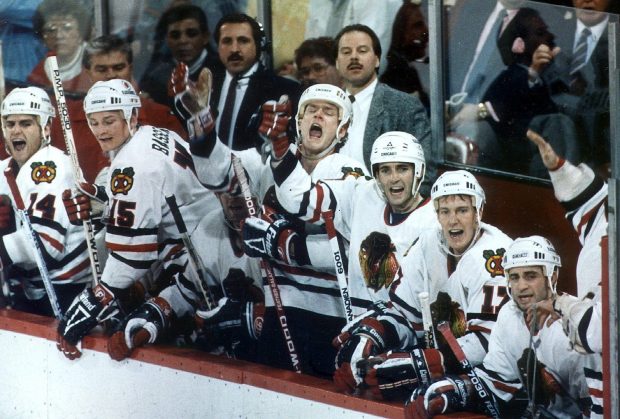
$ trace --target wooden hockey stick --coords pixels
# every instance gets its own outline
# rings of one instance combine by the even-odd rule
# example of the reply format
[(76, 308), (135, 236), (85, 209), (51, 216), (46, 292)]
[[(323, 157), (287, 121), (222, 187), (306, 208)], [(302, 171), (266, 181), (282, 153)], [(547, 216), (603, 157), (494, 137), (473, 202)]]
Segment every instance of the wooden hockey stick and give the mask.
[[(65, 141), (67, 151), (71, 159), (75, 183), (77, 187), (84, 180), (79, 163), (70, 119), (57, 61), (56, 56), (51, 56), (45, 59), (45, 70), (52, 84), (56, 99), (58, 112)], [(84, 232), (86, 239), (94, 285), (97, 285), (101, 279), (102, 271), (99, 260), (92, 221), (88, 219), (83, 221)]]
[(198, 276), (199, 287), (208, 308), (210, 310), (216, 307), (216, 302), (214, 297), (208, 287), (207, 276), (207, 271), (203, 264), (202, 260), (198, 254), (188, 233), (186, 225), (183, 219), (174, 195), (164, 198), (168, 204), (184, 245), (188, 252), (189, 260)]
[(463, 350), (452, 332), (448, 323), (444, 321), (438, 324), (437, 328), (444, 337), (466, 374), (468, 376), (474, 387), (478, 396), (484, 405), (487, 414), (495, 419), (499, 419), (500, 417), (498, 410), (490, 394), (478, 376), (473, 367), (467, 358)]
[(13, 196), (17, 208), (16, 212), (20, 218), (25, 229), (28, 237), (32, 243), (36, 263), (39, 271), (55, 317), (60, 320), (62, 317), (62, 312), (57, 297), (56, 293), (53, 287), (47, 266), (44, 259), (38, 235), (31, 224), (28, 212), (25, 208), (15, 177), (11, 168), (9, 166), (4, 172), (9, 187)]
[[(288, 326), (288, 322), (282, 302), (280, 293), (273, 270), (266, 259), (261, 258), (260, 262), (261, 268), (265, 273), (267, 280), (274, 302), (281, 329), (284, 339), (291, 361), (293, 368), (297, 373), (301, 373), (299, 356), (298, 355)], [(251, 193), (249, 183), (240, 159), (232, 153), (232, 163), (234, 172), (239, 182), (249, 214), (252, 218), (258, 216), (258, 211), (254, 204)]]
[(428, 292), (424, 291), (417, 294), (421, 305), (422, 318), (423, 326), (424, 330), (425, 342), (427, 348), (432, 348), (439, 349), (435, 338), (435, 334), (432, 317), (430, 303), (430, 297)]
[(353, 317), (352, 304), (348, 289), (348, 279), (345, 273), (343, 258), (344, 253), (340, 245), (334, 223), (334, 215), (332, 210), (322, 212), (321, 214), (325, 224), (333, 256), (334, 265), (340, 290), (341, 298), (343, 304), (346, 317), (348, 322), (352, 321)]

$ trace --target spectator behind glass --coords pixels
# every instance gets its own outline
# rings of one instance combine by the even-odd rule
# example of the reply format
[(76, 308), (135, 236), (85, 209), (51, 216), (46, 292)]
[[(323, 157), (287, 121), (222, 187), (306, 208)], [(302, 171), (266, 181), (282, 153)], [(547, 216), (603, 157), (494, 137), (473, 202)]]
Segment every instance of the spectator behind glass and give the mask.
[(287, 95), (292, 105), (292, 109), (296, 109), (298, 99), (301, 93), (301, 87), (298, 83), (287, 78), (277, 76), (274, 72), (265, 68), (259, 60), (267, 42), (261, 26), (256, 20), (245, 14), (231, 14), (222, 18), (214, 30), (214, 36), (218, 44), (218, 54), (227, 71), (213, 74), (213, 93), (210, 99), (212, 111), (217, 109), (216, 129), (219, 139), (230, 148), (237, 150), (252, 148), (258, 145), (257, 125), (251, 123), (252, 116), (266, 101), (273, 100), (278, 101), (282, 95)]
[[(59, 68), (64, 89), (71, 92), (86, 92), (90, 86), (90, 81), (82, 68), (82, 57), (84, 49), (84, 42), (90, 37), (92, 17), (81, 1), (75, 0), (44, 0), (39, 6), (33, 17), (33, 25), (35, 32), (42, 38), (45, 45), (50, 51), (49, 55), (55, 54), (58, 60)], [(42, 86), (52, 86), (44, 70), (44, 60), (41, 60), (27, 78), (28, 82), (34, 84)]]
[(27, 77), (35, 66), (45, 56), (46, 48), (39, 38), (34, 32), (32, 22), (32, 17), (41, 0), (2, 0), (0, 4), (0, 40), (2, 44), (2, 53), (4, 69), (4, 74), (6, 81), (25, 82)]
[[(381, 51), (380, 41), (372, 29), (365, 25), (355, 24), (343, 28), (335, 38), (336, 48), (335, 52), (337, 68), (344, 81), (347, 94), (354, 95), (353, 110), (355, 116), (349, 129), (349, 139), (339, 152), (364, 163), (370, 169), (370, 156), (374, 140), (381, 134), (392, 130), (405, 132), (415, 136), (422, 146), (426, 156), (432, 156), (430, 124), (427, 113), (419, 99), (392, 88), (378, 81), (377, 76)], [(420, 192), (423, 196), (428, 196), (432, 183), (435, 179), (437, 167), (435, 161), (429, 157), (426, 163), (426, 174)]]
[(317, 38), (307, 39), (301, 43), (299, 47), (295, 50), (295, 63), (297, 67), (297, 76), (303, 87), (306, 88), (314, 84), (331, 84), (342, 88), (342, 79), (336, 68), (335, 58), (333, 54), (335, 47), (334, 40), (329, 37), (319, 37)]
[[(583, 154), (584, 161), (596, 169), (604, 177), (609, 175), (610, 149), (609, 78), (608, 39), (608, 22), (618, 22), (618, 16), (607, 14), (620, 12), (620, 2), (609, 0), (573, 0), (573, 6), (579, 9), (573, 14), (568, 15), (559, 30), (558, 43), (562, 50), (554, 61), (555, 74), (547, 74), (548, 84), (552, 87), (553, 99), (560, 111), (572, 117), (576, 124)], [(581, 40), (584, 29), (588, 31), (585, 35), (585, 49)]]
[(393, 88), (407, 93), (416, 94), (420, 99), (428, 112), (430, 107), (429, 97), (422, 84), (414, 63), (419, 62), (428, 63), (428, 57), (426, 53), (429, 38), (427, 25), (419, 5), (411, 2), (404, 2), (394, 19), (391, 42), (387, 55), (387, 67), (385, 72), (380, 76), (379, 80)]
[(210, 34), (206, 16), (200, 7), (189, 4), (182, 4), (173, 7), (164, 12), (158, 24), (158, 28), (165, 33), (165, 42), (172, 56), (163, 55), (159, 57), (159, 61), (152, 62), (151, 70), (145, 72), (139, 84), (142, 90), (154, 100), (159, 103), (172, 107), (173, 99), (168, 96), (167, 86), (174, 68), (180, 62), (187, 64), (189, 71), (189, 78), (195, 81), (203, 67), (207, 67), (214, 73), (224, 71), (215, 53), (208, 50)]
[(556, 149), (562, 150), (562, 154), (572, 161), (580, 159), (574, 127), (570, 118), (557, 113), (557, 108), (551, 99), (548, 87), (540, 77), (560, 50), (555, 45), (555, 38), (537, 11), (530, 8), (520, 8), (499, 38), (498, 47), (504, 63), (508, 65), (493, 81), (485, 93), (482, 100), (488, 113), (481, 123), (489, 123), (497, 136), (499, 150), (495, 151), (481, 146), (481, 153), (489, 158), (497, 158), (497, 168), (527, 175), (542, 177), (548, 177), (546, 170), (536, 150), (524, 135), (529, 127), (544, 131), (546, 136)]

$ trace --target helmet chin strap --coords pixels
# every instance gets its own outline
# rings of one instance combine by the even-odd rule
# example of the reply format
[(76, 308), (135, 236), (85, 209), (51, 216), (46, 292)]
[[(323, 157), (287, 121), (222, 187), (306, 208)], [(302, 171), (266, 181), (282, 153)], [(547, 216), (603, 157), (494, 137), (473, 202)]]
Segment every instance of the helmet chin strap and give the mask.
[(299, 136), (296, 143), (299, 152), (305, 159), (312, 160), (320, 160), (331, 153), (334, 148), (342, 141), (337, 136), (329, 146), (322, 151), (317, 154), (309, 154), (304, 151), (303, 140)]

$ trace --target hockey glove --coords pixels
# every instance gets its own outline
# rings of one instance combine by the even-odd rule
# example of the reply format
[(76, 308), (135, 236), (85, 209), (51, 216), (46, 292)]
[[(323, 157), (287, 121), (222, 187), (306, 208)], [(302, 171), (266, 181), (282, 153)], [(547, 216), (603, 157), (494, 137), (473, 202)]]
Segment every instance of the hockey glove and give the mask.
[(233, 352), (243, 336), (247, 336), (254, 340), (258, 339), (262, 331), (265, 307), (263, 303), (244, 302), (234, 301), (226, 297), (218, 300), (218, 306), (211, 310), (205, 311), (196, 311), (196, 321), (197, 325), (203, 332), (207, 341), (215, 345), (222, 345), (228, 350)]
[[(145, 303), (129, 315), (124, 322), (123, 330), (119, 331), (112, 335), (108, 342), (108, 352), (111, 358), (117, 361), (121, 361), (130, 355), (132, 350), (136, 347), (147, 343), (154, 343), (161, 334), (169, 328), (170, 322), (173, 312), (169, 304), (164, 298), (158, 297), (154, 297)], [(136, 339), (136, 335), (142, 330), (148, 331), (148, 339)]]
[(373, 232), (362, 241), (358, 255), (362, 272), (366, 286), (376, 291), (384, 287), (388, 288), (393, 280), (399, 266), (395, 253), (396, 249), (390, 238), (387, 234), (377, 232)]
[[(293, 261), (299, 265), (304, 265), (309, 264), (309, 259), (303, 238), (293, 230), (293, 226), (291, 222), (284, 218), (278, 218), (271, 222), (262, 218), (254, 217), (250, 217), (245, 220), (242, 229), (244, 244), (244, 250), (246, 254), (251, 257), (264, 257), (283, 262), (290, 265)], [(297, 249), (291, 253), (291, 248)]]
[(287, 95), (282, 95), (278, 102), (271, 100), (264, 103), (261, 107), (261, 121), (258, 130), (260, 137), (267, 143), (271, 145), (271, 154), (273, 159), (279, 160), (283, 158), (288, 149), (290, 144), (288, 130), (292, 112), (291, 103)]
[(392, 325), (384, 321), (377, 320), (378, 310), (385, 310), (385, 306), (376, 303), (370, 311), (356, 319), (343, 328), (343, 332), (334, 339), (332, 343), (338, 350), (336, 357), (336, 370), (333, 378), (337, 387), (343, 391), (352, 391), (363, 382), (366, 365), (358, 362), (396, 347), (398, 343), (398, 336)]
[(91, 213), (91, 207), (90, 200), (86, 195), (79, 193), (73, 197), (71, 191), (67, 189), (63, 192), (62, 197), (63, 203), (69, 219), (70, 223), (74, 225), (81, 225), (83, 221), (90, 219)]
[(10, 198), (6, 195), (0, 195), (0, 234), (3, 235), (9, 234), (16, 231), (16, 223), (14, 210)]
[(99, 284), (94, 287), (86, 289), (75, 298), (60, 322), (57, 329), (57, 347), (67, 358), (72, 359), (79, 358), (81, 353), (76, 346), (81, 339), (96, 326), (103, 321), (115, 315), (118, 311), (115, 298), (111, 291), (102, 284)]
[(224, 288), (225, 296), (234, 301), (243, 302), (247, 301), (258, 302), (264, 301), (264, 295), (261, 289), (260, 289), (254, 285), (254, 281), (244, 273), (241, 269), (231, 268), (226, 278), (222, 282), (222, 287)]
[[(418, 388), (427, 388), (433, 380), (443, 377), (445, 373), (442, 353), (435, 349), (415, 349), (411, 352), (389, 353), (368, 359), (368, 363), (373, 366), (368, 369), (365, 375), (364, 381), (369, 387), (373, 394), (386, 400), (394, 400), (405, 401), (411, 396), (412, 392)], [(377, 360), (381, 363), (376, 364)]]
[(460, 376), (446, 376), (442, 379), (430, 385), (425, 391), (421, 389), (414, 391), (405, 407), (405, 417), (410, 418), (415, 418), (432, 417), (436, 415), (453, 412), (470, 411), (474, 411), (485, 414), (484, 410), (479, 410), (479, 405), (476, 393), (473, 385), (466, 375)]
[(555, 396), (563, 391), (561, 386), (555, 378), (547, 369), (544, 363), (537, 360), (535, 352), (529, 348), (525, 348), (521, 357), (517, 362), (517, 366), (523, 383), (527, 391), (529, 398), (534, 398), (535, 404), (545, 406), (547, 406), (555, 400)]
[(208, 68), (203, 68), (200, 73), (198, 79), (195, 83), (189, 79), (189, 71), (186, 63), (179, 63), (172, 72), (168, 87), (168, 91), (169, 95), (174, 97), (175, 108), (180, 116), (186, 121), (190, 142), (200, 141), (204, 139), (212, 132), (215, 125), (215, 121), (211, 112), (209, 104), (209, 100), (212, 86), (212, 74)]

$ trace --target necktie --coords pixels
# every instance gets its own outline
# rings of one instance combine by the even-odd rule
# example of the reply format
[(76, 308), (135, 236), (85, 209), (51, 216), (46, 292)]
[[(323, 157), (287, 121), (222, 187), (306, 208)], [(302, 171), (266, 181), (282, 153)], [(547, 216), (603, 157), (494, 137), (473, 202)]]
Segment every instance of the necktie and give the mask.
[(591, 35), (591, 31), (587, 28), (584, 28), (580, 36), (576, 46), (574, 50), (570, 65), (570, 73), (571, 77), (574, 77), (576, 72), (577, 72), (586, 64), (588, 39)]
[[(463, 92), (464, 91), (468, 93), (468, 99), (475, 99), (477, 89), (479, 89), (483, 82), (487, 72), (487, 65), (493, 52), (497, 49), (497, 40), (499, 36), (500, 29), (503, 25), (504, 19), (507, 15), (506, 9), (502, 9), (498, 14), (479, 54), (475, 58), (465, 79)], [(477, 93), (481, 95), (481, 91)]]
[(231, 132), (231, 128), (232, 116), (235, 102), (236, 98), (236, 90), (239, 78), (236, 74), (232, 79), (229, 86), (225, 102), (224, 107), (220, 120), (218, 136), (219, 136), (220, 140), (227, 144), (229, 143), (229, 136)]

